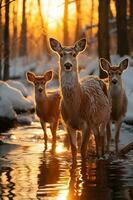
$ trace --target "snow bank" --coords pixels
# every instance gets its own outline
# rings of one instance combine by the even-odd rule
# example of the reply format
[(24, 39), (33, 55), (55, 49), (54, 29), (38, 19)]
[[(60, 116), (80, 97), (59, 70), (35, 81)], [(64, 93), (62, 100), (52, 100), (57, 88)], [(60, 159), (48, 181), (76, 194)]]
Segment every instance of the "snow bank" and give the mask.
[[(17, 117), (16, 113), (15, 112), (12, 107), (12, 105), (9, 99), (5, 98), (1, 96), (0, 97), (0, 117), (6, 117), (12, 119), (16, 119)], [(0, 90), (0, 96), (1, 94), (1, 88)]]
[(14, 110), (26, 111), (34, 109), (33, 108), (33, 103), (24, 97), (20, 91), (15, 88), (12, 87), (7, 84), (7, 83), (0, 81), (0, 96), (4, 97), (2, 98), (4, 99), (8, 99), (8, 101), (10, 101), (12, 106)]
[(26, 97), (28, 96), (28, 91), (24, 85), (24, 84), (19, 81), (12, 80), (8, 80), (7, 82), (9, 86), (10, 85), (12, 87), (17, 89), (22, 92), (23, 96)]
[(15, 122), (19, 121), (18, 118), (17, 113), (27, 112), (32, 111), (34, 110), (34, 106), (33, 102), (23, 96), (23, 94), (19, 90), (8, 85), (6, 82), (0, 81), (0, 130), (4, 130), (4, 128), (12, 127), (13, 125), (12, 121), (13, 122)]

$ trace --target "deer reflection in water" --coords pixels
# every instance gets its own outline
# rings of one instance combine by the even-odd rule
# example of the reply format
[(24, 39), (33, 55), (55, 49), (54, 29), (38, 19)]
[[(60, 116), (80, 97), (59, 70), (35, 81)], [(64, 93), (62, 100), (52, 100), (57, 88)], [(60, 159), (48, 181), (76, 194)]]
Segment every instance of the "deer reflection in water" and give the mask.
[[(56, 157), (52, 156), (48, 161), (46, 157), (45, 158), (45, 153), (43, 153), (43, 155), (41, 159), (41, 163), (39, 167), (38, 182), (38, 186), (37, 197), (46, 196), (45, 192), (44, 190), (48, 187), (46, 186), (51, 185), (52, 188), (52, 184), (53, 185), (56, 185), (59, 179), (60, 174), (59, 165), (59, 161)], [(46, 190), (46, 194), (48, 191), (49, 190)], [(49, 189), (50, 191), (51, 189), (51, 188)]]
[(9, 198), (7, 199), (13, 200), (16, 195), (15, 194), (15, 184), (12, 179), (13, 179), (12, 177), (12, 173), (13, 169), (11, 167), (8, 167), (4, 168), (4, 170), (1, 170), (0, 173), (0, 199)]
[[(104, 200), (102, 199), (111, 200), (117, 199), (126, 200), (132, 200), (131, 188), (129, 192), (125, 186), (125, 181), (121, 178), (123, 178), (123, 172), (124, 174), (123, 168), (119, 162), (118, 166), (114, 166), (114, 172), (113, 169), (109, 162), (104, 160), (98, 160), (95, 162), (83, 162), (82, 161), (81, 166), (77, 166), (73, 165), (70, 170), (71, 180), (70, 178), (69, 187), (69, 191), (68, 195), (67, 200), (89, 200), (87, 199), (96, 200)], [(118, 169), (115, 171), (116, 167)]]

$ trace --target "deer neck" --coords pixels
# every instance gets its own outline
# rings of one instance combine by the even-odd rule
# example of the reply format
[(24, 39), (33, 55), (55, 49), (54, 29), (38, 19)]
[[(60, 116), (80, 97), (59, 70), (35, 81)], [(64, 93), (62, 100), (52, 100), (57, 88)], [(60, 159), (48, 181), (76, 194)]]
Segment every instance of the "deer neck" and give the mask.
[(46, 92), (42, 92), (41, 94), (35, 94), (36, 105), (36, 109), (42, 111), (40, 110), (45, 110), (45, 112), (48, 107), (48, 98)]
[(120, 82), (114, 85), (115, 84), (109, 84), (109, 89), (111, 96), (115, 98), (118, 97), (119, 98), (120, 97), (121, 99), (121, 95), (123, 92), (123, 85), (121, 80)]
[(67, 104), (66, 105), (71, 107), (72, 108), (71, 106), (75, 107), (76, 105), (76, 109), (80, 106), (81, 96), (81, 90), (80, 86), (79, 79), (77, 71), (67, 72), (63, 72), (65, 71), (61, 72), (60, 76), (61, 88), (63, 98), (63, 102)]

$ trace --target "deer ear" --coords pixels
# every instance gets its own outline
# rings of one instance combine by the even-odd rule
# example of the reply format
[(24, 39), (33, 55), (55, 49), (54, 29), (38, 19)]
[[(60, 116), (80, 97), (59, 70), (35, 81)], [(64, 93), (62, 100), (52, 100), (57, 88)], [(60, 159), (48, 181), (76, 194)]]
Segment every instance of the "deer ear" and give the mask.
[(87, 39), (83, 38), (81, 39), (75, 43), (74, 49), (78, 52), (76, 53), (78, 53), (84, 50), (85, 50), (86, 46), (86, 40)]
[(108, 72), (111, 66), (111, 65), (106, 59), (102, 58), (100, 58), (100, 65), (101, 69), (107, 72)]
[(128, 58), (124, 59), (124, 60), (120, 62), (119, 67), (121, 70), (122, 71), (127, 69), (128, 65)]
[(28, 71), (26, 74), (26, 77), (29, 82), (34, 82), (35, 80), (35, 74), (32, 72)]
[(44, 77), (46, 81), (50, 81), (52, 79), (53, 73), (52, 71), (47, 71), (44, 75)]
[(50, 45), (53, 51), (55, 51), (59, 53), (62, 49), (62, 47), (60, 43), (61, 42), (59, 42), (55, 39), (54, 38), (50, 38), (49, 43), (50, 41)]

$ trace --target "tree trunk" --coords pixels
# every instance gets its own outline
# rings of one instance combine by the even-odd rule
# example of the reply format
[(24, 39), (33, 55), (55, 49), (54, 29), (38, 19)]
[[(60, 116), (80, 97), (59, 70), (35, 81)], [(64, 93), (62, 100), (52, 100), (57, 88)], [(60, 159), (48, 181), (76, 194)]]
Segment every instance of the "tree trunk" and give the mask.
[(69, 34), (68, 29), (68, 6), (69, 0), (65, 0), (64, 5), (64, 17), (63, 21), (64, 27), (64, 45), (68, 45), (69, 40), (69, 36), (68, 32)]
[(10, 68), (9, 64), (10, 48), (9, 33), (9, 8), (10, 4), (8, 2), (10, 1), (6, 0), (5, 1), (5, 5), (6, 3), (5, 10), (5, 18), (4, 33), (4, 72), (3, 76), (4, 74), (3, 79), (5, 80), (9, 79), (9, 66)]
[[(99, 58), (101, 58), (101, 57), (106, 59), (110, 61), (109, 48), (109, 22), (108, 24), (109, 18), (109, 8), (110, 0), (99, 0), (99, 9), (98, 7), (99, 16), (98, 33), (98, 50)], [(100, 67), (100, 78), (104, 78), (108, 76), (107, 75)]]
[(21, 29), (20, 42), (19, 55), (22, 56), (26, 56), (27, 54), (27, 26), (26, 11), (26, 0), (23, 0), (23, 4), (22, 19), (22, 24)]
[(127, 26), (126, 12), (127, 8), (127, 1), (125, 0), (116, 0), (115, 2), (116, 8), (116, 12), (117, 34), (117, 53), (121, 56), (128, 55), (129, 51), (128, 47), (128, 43)]
[(14, 58), (17, 56), (17, 13), (18, 5), (18, 1), (16, 0), (16, 2), (13, 6), (13, 29), (12, 44), (12, 48), (11, 57)]
[(130, 53), (133, 58), (133, 0), (130, 0), (130, 25), (129, 23), (130, 27), (130, 45), (129, 43), (130, 47)]
[[(92, 3), (91, 8), (91, 12), (90, 25), (91, 27), (89, 36), (89, 40), (91, 40), (93, 36), (93, 30), (92, 32), (93, 28), (92, 27), (93, 23), (94, 9), (94, 0), (90, 1), (92, 2), (91, 5)], [(91, 43), (90, 42), (90, 44), (91, 44)]]
[(81, 4), (80, 0), (75, 0), (76, 8), (76, 24), (75, 37), (75, 41), (79, 40), (81, 36), (81, 24), (80, 20), (81, 10), (81, 5), (79, 4)]
[(38, 0), (38, 6), (40, 19), (41, 23), (42, 31), (42, 43), (43, 51), (48, 57), (48, 58), (52, 57), (50, 55), (50, 51), (48, 43), (47, 35), (46, 30), (44, 23), (43, 17), (41, 9), (41, 4), (40, 0)]
[[(2, 18), (1, 7), (0, 10), (0, 80), (2, 80)], [(2, 0), (0, 0), (0, 8), (2, 4)]]

